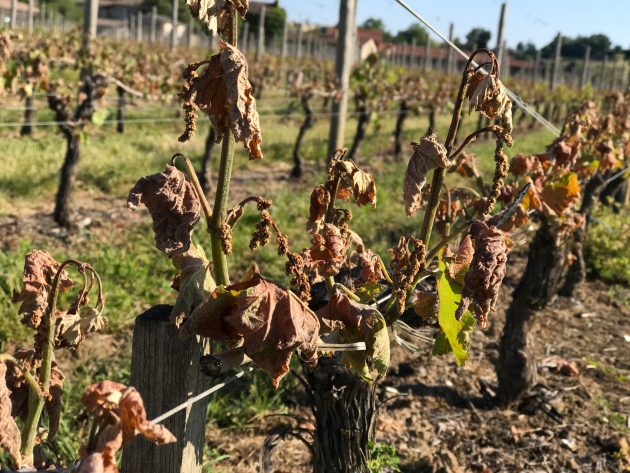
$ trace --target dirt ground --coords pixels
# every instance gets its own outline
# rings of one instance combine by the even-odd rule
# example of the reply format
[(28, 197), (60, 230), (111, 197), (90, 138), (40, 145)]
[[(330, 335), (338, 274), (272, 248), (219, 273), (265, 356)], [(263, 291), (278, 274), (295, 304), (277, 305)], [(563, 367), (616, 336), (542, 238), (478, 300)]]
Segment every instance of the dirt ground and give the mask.
[[(629, 433), (630, 393), (630, 313), (612, 298), (605, 284), (590, 280), (581, 289), (575, 301), (560, 297), (538, 314), (534, 334), (536, 359), (539, 367), (537, 384), (522, 404), (513, 410), (501, 410), (493, 406), (492, 399), (496, 385), (494, 363), (498, 355), (498, 344), (510, 295), (525, 262), (525, 255), (522, 251), (510, 254), (513, 261), (492, 324), (485, 332), (478, 331), (473, 336), (472, 355), (465, 367), (457, 367), (452, 357), (431, 358), (428, 344), (421, 356), (413, 356), (398, 346), (394, 347), (390, 372), (379, 388), (381, 400), (386, 401), (377, 425), (377, 441), (395, 445), (402, 472), (484, 472), (622, 472), (618, 451)], [(229, 458), (216, 464), (218, 471), (257, 472), (260, 447), (270, 434), (278, 430), (279, 419), (270, 418), (258, 421), (244, 429), (226, 430), (209, 429), (209, 445)], [(301, 442), (291, 439), (275, 450), (273, 456), (275, 472), (309, 472), (310, 452)], [(307, 408), (299, 408), (293, 413), (301, 419), (299, 426), (309, 428), (312, 417)]]

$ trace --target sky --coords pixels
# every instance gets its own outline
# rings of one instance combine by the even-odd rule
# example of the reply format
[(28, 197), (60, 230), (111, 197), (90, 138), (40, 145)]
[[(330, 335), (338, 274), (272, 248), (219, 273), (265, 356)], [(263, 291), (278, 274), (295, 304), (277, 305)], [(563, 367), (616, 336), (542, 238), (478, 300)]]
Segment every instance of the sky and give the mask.
[[(614, 44), (630, 49), (630, 0), (508, 0), (504, 37), (511, 48), (519, 42), (533, 42), (538, 48), (548, 44), (559, 31), (565, 36), (587, 35), (598, 33), (606, 34)], [(474, 27), (483, 27), (493, 32), (489, 45), (494, 45), (502, 0), (404, 0), (414, 9), (447, 36), (450, 22), (454, 23), (454, 32), (461, 40)], [(307, 21), (324, 25), (337, 24), (339, 0), (280, 0), (280, 5), (286, 9), (290, 21)], [(382, 19), (389, 31), (393, 33), (408, 26), (416, 20), (393, 0), (357, 0), (359, 5), (357, 19), (358, 25), (371, 16)], [(431, 33), (432, 40), (438, 38)]]

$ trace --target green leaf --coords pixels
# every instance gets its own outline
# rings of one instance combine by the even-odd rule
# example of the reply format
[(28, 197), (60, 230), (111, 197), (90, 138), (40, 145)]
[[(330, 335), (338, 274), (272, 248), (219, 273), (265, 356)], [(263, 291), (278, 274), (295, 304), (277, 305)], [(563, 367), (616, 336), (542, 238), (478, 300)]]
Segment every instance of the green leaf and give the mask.
[(387, 286), (377, 283), (368, 283), (356, 289), (355, 293), (360, 299), (362, 303), (367, 303), (375, 299), (378, 295), (382, 293)]
[(341, 335), (343, 343), (349, 343), (361, 341), (365, 341), (366, 345), (366, 351), (346, 352), (342, 355), (342, 361), (350, 365), (355, 372), (367, 382), (372, 382), (373, 380), (367, 361), (368, 357), (371, 358), (373, 368), (382, 376), (386, 375), (390, 362), (390, 341), (386, 323), (381, 314), (374, 310), (374, 314), (378, 319), (377, 323), (368, 331), (367, 324), (358, 330), (344, 329)]
[(438, 319), (442, 332), (435, 340), (432, 355), (444, 355), (452, 351), (458, 365), (463, 366), (469, 356), (470, 344), (470, 334), (476, 329), (476, 318), (467, 310), (459, 320), (454, 317), (461, 298), (462, 286), (447, 276), (446, 263), (440, 254), (439, 263), (440, 274), (437, 279), (437, 287), (439, 307), (438, 312)]
[(171, 313), (171, 321), (179, 326), (188, 315), (216, 288), (216, 284), (209, 270), (209, 264), (205, 254), (201, 247), (195, 247), (192, 243), (189, 250), (182, 254), (173, 256), (172, 260), (174, 265), (179, 269), (179, 289), (178, 296)]
[(94, 125), (98, 126), (102, 126), (105, 122), (109, 115), (109, 111), (105, 108), (103, 108), (96, 110), (92, 115), (91, 120)]

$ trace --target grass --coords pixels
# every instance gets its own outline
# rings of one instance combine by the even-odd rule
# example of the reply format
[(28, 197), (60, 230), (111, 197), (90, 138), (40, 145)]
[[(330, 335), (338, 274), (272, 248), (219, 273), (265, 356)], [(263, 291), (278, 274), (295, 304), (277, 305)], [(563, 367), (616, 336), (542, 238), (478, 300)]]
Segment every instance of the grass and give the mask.
[[(0, 250), (0, 342), (4, 342), (8, 350), (27, 345), (32, 334), (20, 324), (16, 308), (10, 301), (13, 291), (19, 289), (24, 255), (33, 248), (47, 249), (58, 261), (70, 257), (90, 262), (102, 276), (107, 297), (106, 310), (110, 323), (107, 333), (122, 346), (112, 360), (64, 358), (67, 368), (64, 419), (56, 446), (58, 455), (67, 462), (74, 459), (85, 427), (80, 419), (80, 396), (87, 384), (106, 378), (128, 382), (131, 331), (134, 318), (153, 304), (173, 302), (176, 293), (169, 287), (175, 271), (168, 259), (155, 248), (150, 222), (145, 212), (111, 222), (95, 222), (66, 241), (32, 231)], [(198, 133), (190, 143), (180, 144), (176, 139), (183, 128), (183, 119), (170, 123), (128, 124), (125, 134), (115, 134), (113, 126), (91, 127), (82, 146), (82, 157), (78, 169), (74, 204), (89, 207), (104, 198), (105, 205), (124, 210), (126, 194), (139, 177), (160, 171), (173, 153), (180, 151), (189, 155), (197, 165), (203, 149), (207, 119), (200, 118)], [(320, 170), (299, 182), (277, 179), (288, 175), (292, 148), (301, 119), (265, 115), (281, 108), (276, 101), (267, 105), (263, 99), (260, 103), (266, 159), (261, 163), (249, 163), (241, 146), (237, 147), (234, 187), (243, 192), (263, 195), (274, 200), (273, 213), (280, 227), (290, 238), (292, 248), (297, 251), (310, 244), (304, 231), (311, 187), (325, 178)], [(0, 216), (10, 214), (25, 215), (35, 209), (51, 212), (57, 177), (65, 153), (65, 143), (53, 127), (35, 128), (33, 138), (19, 139), (17, 129), (0, 129), (4, 158), (0, 164)], [(384, 152), (392, 149), (393, 114), (381, 117), (379, 129), (371, 128), (356, 161), (371, 169), (377, 181), (378, 208), (349, 206), (353, 211), (352, 229), (364, 238), (366, 245), (385, 255), (400, 234), (418, 233), (421, 217), (409, 219), (403, 213), (402, 182), (409, 148), (399, 163)], [(221, 427), (238, 427), (267, 412), (282, 410), (293, 386), (290, 376), (280, 392), (273, 392), (265, 374), (257, 373), (245, 381), (235, 384), (211, 399), (208, 411), (210, 421)], [(235, 277), (255, 261), (267, 276), (286, 284), (284, 264), (271, 246), (254, 252), (247, 247), (258, 216), (248, 211), (234, 233), (234, 254), (228, 259)], [(325, 163), (328, 132), (328, 120), (320, 117), (306, 136), (303, 153), (312, 170), (315, 162)], [(516, 144), (509, 154), (541, 151), (550, 140), (549, 132), (537, 131), (516, 136)], [(480, 156), (479, 167), (491, 179), (494, 143), (481, 141), (472, 148)], [(427, 124), (425, 115), (408, 119), (403, 141), (418, 141), (424, 134)], [(129, 108), (127, 118), (152, 117), (175, 117), (177, 113), (170, 105), (150, 110)], [(270, 183), (254, 179), (247, 181), (238, 176), (251, 176), (267, 167), (278, 170)], [(209, 251), (209, 240), (203, 224), (194, 233), (194, 240)], [(448, 125), (448, 116), (438, 118), (438, 134), (443, 138)], [(347, 146), (351, 142), (356, 122), (352, 117), (347, 126)], [(463, 132), (471, 131), (477, 120), (465, 119)], [(2, 112), (0, 121), (16, 120), (16, 116)], [(51, 119), (47, 111), (40, 111), (37, 120)]]
[[(630, 236), (630, 210), (626, 207), (613, 210), (611, 207), (601, 207), (596, 214), (589, 230), (585, 251), (585, 257), (588, 268), (595, 275), (609, 283), (630, 286), (630, 248), (627, 243)], [(622, 305), (628, 305), (628, 301), (620, 300)]]

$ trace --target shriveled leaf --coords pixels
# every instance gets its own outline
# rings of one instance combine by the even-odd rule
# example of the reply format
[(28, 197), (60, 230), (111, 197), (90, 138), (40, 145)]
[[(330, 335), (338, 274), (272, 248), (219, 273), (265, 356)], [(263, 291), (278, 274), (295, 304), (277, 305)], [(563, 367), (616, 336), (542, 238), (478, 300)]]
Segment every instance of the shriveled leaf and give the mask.
[(344, 200), (352, 200), (359, 205), (368, 205), (376, 206), (376, 191), (375, 182), (373, 176), (367, 172), (361, 169), (351, 160), (340, 160), (335, 163), (335, 171), (339, 173), (340, 178), (339, 187), (337, 193), (337, 198)]
[(419, 290), (420, 291), (416, 291), (415, 298), (413, 305), (414, 310), (423, 320), (431, 320), (436, 318), (438, 314), (438, 300), (436, 292), (431, 292)]
[(458, 283), (463, 284), (465, 275), (473, 259), (474, 249), (470, 235), (467, 235), (462, 241), (453, 259), (448, 268), (448, 273), (451, 278), (455, 279)]
[(155, 233), (156, 247), (169, 256), (185, 253), (191, 245), (191, 231), (200, 219), (201, 206), (193, 187), (184, 174), (175, 167), (170, 165), (166, 165), (164, 172), (140, 178), (127, 197), (127, 206), (134, 211), (142, 203), (147, 207), (153, 220), (153, 229)]
[(370, 370), (374, 370), (381, 376), (385, 376), (390, 362), (390, 343), (385, 320), (379, 311), (368, 305), (353, 301), (346, 294), (336, 293), (327, 306), (317, 313), (325, 319), (341, 321), (344, 327), (340, 330), (340, 338), (347, 343), (362, 341), (366, 342), (366, 352), (345, 352), (342, 359), (352, 366), (356, 373), (368, 382), (374, 381)]
[(147, 439), (158, 445), (168, 444), (176, 441), (175, 436), (167, 429), (162, 425), (153, 423), (148, 420), (141, 395), (132, 387), (128, 387), (123, 393), (119, 403), (118, 409), (123, 439), (123, 444), (127, 444), (132, 440), (136, 433), (139, 433)]
[(22, 467), (22, 458), (20, 453), (21, 443), (21, 433), (12, 415), (12, 408), (11, 393), (7, 386), (5, 377), (7, 371), (7, 367), (5, 363), (0, 360), (0, 448), (4, 451), (8, 453), (16, 469)]
[(182, 328), (184, 335), (196, 334), (243, 346), (247, 355), (271, 376), (274, 387), (278, 387), (280, 379), (288, 372), (291, 355), (294, 350), (299, 350), (302, 359), (314, 364), (317, 359), (317, 341), (319, 330), (319, 323), (316, 315), (293, 293), (285, 290), (256, 274), (252, 279), (227, 287), (218, 286), (204, 303), (195, 309)]
[(238, 49), (221, 40), (220, 44), (221, 52), (211, 58), (207, 68), (194, 84), (196, 91), (194, 101), (197, 106), (208, 115), (217, 134), (217, 141), (221, 139), (226, 132), (231, 129), (237, 142), (243, 142), (250, 159), (263, 159), (263, 154), (260, 146), (262, 139), (256, 103), (248, 77), (248, 67), (246, 59)]
[(457, 319), (461, 318), (471, 304), (478, 321), (485, 327), (488, 315), (493, 308), (498, 296), (502, 281), (505, 275), (508, 249), (504, 232), (493, 226), (480, 221), (475, 221), (471, 226), (471, 231), (475, 244), (475, 252), (464, 282), (461, 301), (457, 310)]
[(116, 455), (122, 446), (122, 430), (119, 422), (114, 422), (103, 428), (99, 433), (93, 453), (92, 451), (82, 459), (76, 473), (119, 473), (116, 459)]
[(202, 248), (191, 244), (190, 248), (186, 252), (174, 256), (172, 261), (179, 271), (174, 281), (173, 286), (178, 290), (178, 296), (170, 315), (170, 319), (178, 328), (199, 304), (216, 288), (216, 284), (211, 274), (208, 261)]
[(439, 305), (438, 312), (438, 322), (443, 332), (437, 337), (433, 350), (433, 355), (442, 355), (452, 351), (459, 366), (464, 365), (469, 356), (470, 344), (469, 338), (476, 326), (475, 318), (469, 312), (465, 312), (461, 317), (457, 318), (456, 313), (462, 297), (462, 288), (460, 284), (450, 279), (447, 274), (446, 262), (440, 257), (439, 262), (440, 273), (437, 279), (437, 288)]
[(309, 217), (306, 226), (307, 231), (311, 233), (318, 233), (321, 228), (322, 228), (325, 216), (331, 197), (325, 186), (321, 185), (315, 187), (311, 195), (310, 202)]
[(346, 259), (346, 249), (344, 240), (338, 227), (331, 224), (324, 224), (323, 229), (323, 234), (317, 234), (313, 235), (311, 248), (305, 250), (302, 255), (306, 269), (314, 273), (325, 276), (332, 276), (338, 274)]
[(461, 175), (465, 177), (475, 177), (479, 176), (479, 172), (477, 168), (477, 158), (476, 154), (463, 152), (458, 155), (449, 172), (456, 172)]
[(231, 3), (236, 9), (240, 16), (244, 18), (247, 13), (249, 6), (249, 0), (187, 0), (186, 3), (193, 17), (202, 25), (206, 27), (209, 33), (224, 35), (229, 32), (230, 21), (226, 6)]
[[(46, 251), (35, 250), (30, 252), (26, 255), (23, 274), (22, 289), (19, 293), (15, 290), (12, 300), (15, 303), (21, 302), (19, 309), (19, 313), (22, 317), (22, 323), (34, 329), (39, 327), (41, 320), (47, 309), (49, 293), (55, 276), (61, 265)], [(58, 288), (60, 293), (67, 291), (73, 284), (65, 270), (60, 277)]]
[(580, 195), (580, 188), (578, 176), (574, 172), (570, 172), (559, 178), (546, 184), (542, 191), (541, 196), (543, 202), (557, 214), (561, 214), (578, 202)]
[(104, 380), (87, 386), (80, 400), (85, 407), (88, 414), (94, 415), (103, 410), (114, 410), (117, 406), (122, 396), (122, 392), (126, 389), (126, 385), (108, 380)]
[(357, 268), (359, 273), (357, 279), (357, 284), (361, 285), (368, 284), (374, 284), (384, 278), (382, 263), (380, 257), (371, 250), (365, 249), (357, 254)]
[(447, 155), (446, 149), (442, 144), (437, 141), (437, 135), (434, 132), (421, 140), (420, 143), (412, 143), (413, 153), (409, 161), (405, 175), (403, 187), (405, 209), (408, 216), (414, 215), (416, 211), (422, 207), (422, 191), (427, 179), (427, 173), (431, 170), (437, 168), (446, 168), (450, 166)]
[(482, 113), (489, 118), (499, 117), (511, 111), (511, 102), (507, 95), (506, 89), (498, 78), (491, 74), (487, 74), (479, 70), (471, 79), (467, 94), (470, 102), (470, 108)]
[(101, 330), (107, 326), (107, 318), (103, 316), (99, 310), (89, 308), (84, 314), (74, 313), (67, 311), (57, 311), (56, 316), (56, 323), (54, 345), (54, 349), (67, 348), (71, 350), (76, 350), (81, 342), (84, 340), (89, 333)]

